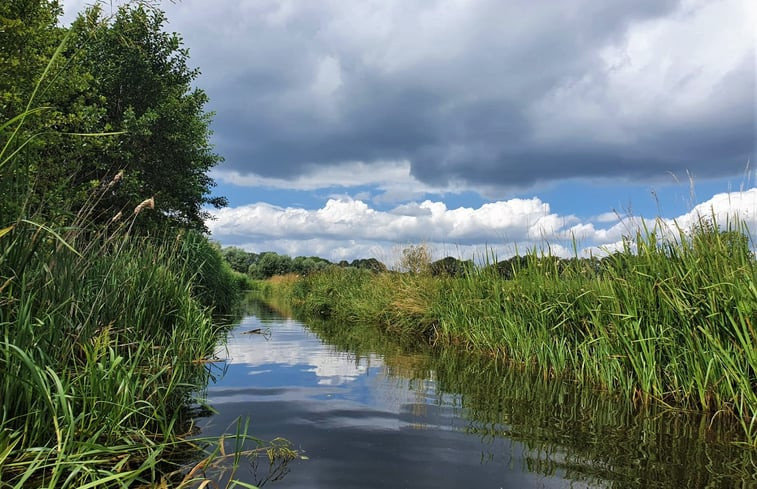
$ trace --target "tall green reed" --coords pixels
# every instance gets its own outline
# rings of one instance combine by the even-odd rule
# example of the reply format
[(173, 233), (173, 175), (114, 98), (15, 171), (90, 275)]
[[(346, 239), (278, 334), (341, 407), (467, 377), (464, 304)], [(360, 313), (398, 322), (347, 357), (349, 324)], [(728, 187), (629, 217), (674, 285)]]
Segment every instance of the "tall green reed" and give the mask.
[(391, 273), (351, 277), (352, 272), (338, 269), (302, 279), (285, 290), (306, 313), (325, 311), (340, 321), (376, 324), (407, 337), (428, 338), (438, 345), (453, 345), (496, 357), (549, 377), (569, 377), (599, 389), (622, 393), (638, 403), (653, 403), (706, 412), (713, 416), (739, 420), (750, 443), (757, 446), (755, 419), (757, 412), (757, 369), (755, 325), (757, 321), (757, 265), (742, 222), (733, 219), (723, 230), (707, 215), (691, 229), (671, 229), (662, 222), (639, 231), (621, 250), (602, 260), (562, 260), (536, 251), (512, 262), (512, 269), (504, 273), (492, 262), (461, 278), (433, 278), (421, 275)]
[(18, 171), (35, 162), (26, 161), (23, 148), (38, 135), (23, 131), (27, 118), (45, 113), (45, 107), (34, 108), (34, 98), (46, 75), (64, 47), (61, 43), (36, 86), (25, 112), (0, 125), (0, 182), (4, 191), (0, 215), (0, 488), (45, 487), (123, 487), (166, 482), (169, 473), (177, 469), (168, 463), (175, 458), (186, 460), (192, 422), (187, 406), (210, 378), (205, 360), (212, 355), (220, 330), (210, 312), (230, 309), (240, 281), (220, 265), (220, 256), (205, 237), (191, 233), (168, 234), (160, 237), (133, 236), (129, 231), (149, 205), (149, 199), (121, 219), (121, 212), (106, 226), (95, 226), (90, 217), (99, 199), (117, 183), (118, 177), (94, 190), (87, 204), (77, 211), (54, 209), (56, 216), (67, 215), (66, 220), (50, 219), (44, 208), (29, 208), (26, 197), (31, 188), (11, 182)]

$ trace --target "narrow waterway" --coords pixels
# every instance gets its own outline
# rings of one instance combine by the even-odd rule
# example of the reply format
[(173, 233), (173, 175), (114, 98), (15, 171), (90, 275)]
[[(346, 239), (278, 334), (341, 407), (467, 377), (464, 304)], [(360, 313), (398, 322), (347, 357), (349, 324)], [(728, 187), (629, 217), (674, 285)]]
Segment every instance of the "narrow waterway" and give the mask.
[(734, 431), (713, 425), (704, 417), (645, 410), (572, 384), (523, 374), (490, 359), (474, 359), (467, 355), (404, 347), (371, 328), (346, 329), (329, 323), (307, 325), (284, 317), (256, 301), (250, 301), (246, 317), (229, 334), (227, 342), (217, 353), (222, 359), (216, 381), (208, 387), (207, 402), (219, 413), (198, 420), (204, 436), (236, 432), (238, 420), (250, 419), (250, 432), (263, 439), (286, 438), (304, 457), (270, 473), (267, 460), (243, 464), (235, 477), (245, 482), (277, 488), (440, 488), (725, 487), (756, 487), (754, 451), (730, 444)]

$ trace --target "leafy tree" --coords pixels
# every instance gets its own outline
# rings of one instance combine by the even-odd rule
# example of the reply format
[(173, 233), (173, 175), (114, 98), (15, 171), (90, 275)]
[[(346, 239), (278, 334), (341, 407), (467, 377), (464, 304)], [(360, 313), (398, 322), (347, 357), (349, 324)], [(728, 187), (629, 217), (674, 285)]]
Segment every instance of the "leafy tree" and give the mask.
[(386, 266), (375, 258), (371, 258), (367, 259), (356, 259), (351, 262), (349, 266), (360, 269), (366, 269), (377, 273), (384, 272), (388, 269)]
[(38, 79), (63, 36), (64, 31), (57, 26), (57, 20), (62, 11), (57, 0), (3, 0), (0, 4), (0, 121), (5, 121), (23, 112)]
[(269, 278), (275, 275), (283, 275), (291, 272), (292, 266), (292, 259), (288, 256), (284, 255), (280, 255), (274, 252), (265, 252), (260, 255), (258, 262), (250, 269), (250, 274), (253, 278), (260, 279)]
[(88, 96), (95, 111), (99, 113), (105, 130), (126, 131), (124, 135), (115, 138), (98, 160), (92, 160), (79, 174), (77, 184), (106, 181), (123, 169), (124, 177), (119, 189), (110, 196), (104, 218), (124, 209), (130, 209), (149, 196), (155, 198), (154, 224), (168, 224), (205, 230), (204, 219), (209, 216), (202, 208), (208, 204), (218, 207), (226, 204), (225, 199), (208, 197), (213, 183), (206, 172), (222, 160), (213, 150), (210, 141), (210, 115), (203, 110), (208, 98), (203, 91), (191, 86), (200, 72), (188, 66), (188, 50), (183, 47), (179, 34), (164, 32), (165, 14), (157, 9), (128, 5), (120, 8), (112, 21), (107, 22), (98, 6), (92, 7), (77, 19), (71, 28), (76, 37), (72, 48), (78, 62), (91, 74), (92, 80)]
[(19, 121), (0, 131), (0, 147), (5, 147), (16, 130), (20, 128), (5, 155), (21, 151), (1, 170), (0, 191), (4, 197), (0, 203), (0, 218), (4, 220), (13, 219), (32, 208), (38, 209), (40, 203), (44, 203), (46, 210), (61, 209), (71, 191), (68, 181), (71, 174), (69, 152), (55, 145), (62, 137), (55, 135), (73, 121), (86, 119), (90, 114), (80, 110), (70, 110), (66, 101), (75, 99), (75, 95), (87, 84), (87, 76), (79, 66), (69, 62), (64, 54), (53, 55), (66, 37), (66, 30), (57, 25), (57, 19), (61, 12), (58, 2), (45, 0), (8, 0), (0, 3), (0, 125), (24, 113), (28, 107), (32, 109), (44, 108), (26, 117), (22, 126)]
[(259, 256), (256, 254), (247, 252), (240, 248), (231, 246), (231, 247), (222, 248), (221, 253), (224, 259), (228, 262), (232, 269), (241, 273), (247, 273), (251, 265), (255, 264)]
[(430, 264), (430, 271), (433, 276), (439, 276), (462, 277), (474, 269), (474, 265), (472, 260), (467, 260), (463, 261), (450, 256), (440, 259)]
[[(182, 47), (179, 35), (163, 32), (166, 16), (157, 9), (131, 4), (120, 8), (113, 18), (104, 17), (98, 5), (86, 10), (68, 30), (56, 24), (61, 11), (58, 0), (6, 0), (0, 3), (0, 124), (23, 112), (52, 55), (61, 47), (37, 91), (33, 107), (46, 107), (28, 118), (14, 144), (25, 143), (12, 168), (5, 168), (0, 190), (7, 197), (0, 204), (0, 219), (20, 214), (22, 206), (45, 212), (51, 222), (65, 223), (69, 215), (89, 208), (94, 222), (107, 222), (121, 211), (128, 215), (143, 200), (154, 197), (156, 212), (142, 214), (136, 226), (144, 230), (167, 226), (205, 230), (206, 206), (225, 206), (225, 199), (209, 197), (213, 182), (206, 172), (222, 160), (210, 146), (209, 114), (203, 110), (208, 98), (202, 90), (191, 87), (199, 72), (188, 67), (188, 51)], [(104, 133), (123, 133), (111, 137), (83, 138), (73, 133)], [(15, 126), (0, 133), (0, 142), (4, 145)], [(116, 174), (122, 176), (114, 186)]]
[(298, 256), (292, 260), (290, 272), (298, 274), (307, 275), (322, 270), (332, 265), (328, 260), (314, 256), (307, 257), (303, 256)]

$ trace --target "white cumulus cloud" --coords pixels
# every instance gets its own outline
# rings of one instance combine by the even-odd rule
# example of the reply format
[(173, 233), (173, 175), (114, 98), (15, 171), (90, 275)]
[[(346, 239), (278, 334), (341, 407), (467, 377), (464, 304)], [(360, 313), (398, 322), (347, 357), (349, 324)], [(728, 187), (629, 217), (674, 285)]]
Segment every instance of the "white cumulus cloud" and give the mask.
[(740, 192), (720, 193), (699, 204), (686, 214), (674, 218), (648, 219), (632, 217), (601, 215), (595, 222), (553, 212), (549, 204), (537, 198), (491, 202), (476, 208), (461, 207), (450, 209), (442, 202), (425, 201), (400, 206), (388, 211), (376, 210), (363, 201), (347, 198), (331, 199), (321, 208), (312, 210), (292, 207), (280, 207), (259, 203), (214, 211), (214, 220), (207, 222), (213, 237), (225, 244), (234, 244), (256, 252), (271, 250), (291, 255), (318, 255), (335, 261), (365, 257), (375, 257), (390, 264), (397, 255), (398, 247), (412, 243), (427, 243), (431, 245), (437, 258), (448, 255), (469, 258), (493, 250), (501, 257), (511, 256), (517, 249), (523, 251), (536, 247), (549, 247), (553, 253), (562, 256), (572, 256), (574, 239), (584, 254), (604, 248), (612, 250), (619, 246), (624, 236), (632, 235), (644, 224), (652, 228), (658, 221), (662, 226), (688, 228), (703, 218), (713, 218), (722, 225), (733, 221), (735, 215), (751, 230), (753, 238), (757, 225), (757, 187)]

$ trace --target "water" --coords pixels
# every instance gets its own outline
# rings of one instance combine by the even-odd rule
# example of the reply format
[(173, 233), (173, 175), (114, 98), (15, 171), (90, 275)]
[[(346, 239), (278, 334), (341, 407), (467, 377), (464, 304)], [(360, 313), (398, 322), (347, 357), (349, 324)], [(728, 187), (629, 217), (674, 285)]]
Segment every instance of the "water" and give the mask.
[[(280, 488), (449, 488), (720, 487), (755, 487), (755, 453), (731, 444), (735, 430), (710, 424), (708, 418), (637, 408), (633, 404), (562, 381), (530, 376), (490, 359), (475, 359), (448, 351), (434, 352), (418, 347), (406, 347), (370, 328), (346, 328), (327, 323), (307, 325), (284, 317), (257, 302), (251, 302), (248, 314), (229, 335), (227, 345), (219, 351), (225, 373), (208, 387), (208, 403), (220, 413), (199, 421), (204, 436), (235, 432), (239, 419), (250, 419), (250, 432), (263, 439), (285, 438), (307, 458), (270, 469), (266, 460), (243, 464), (235, 477), (245, 482)], [(264, 334), (244, 334), (259, 328)]]

